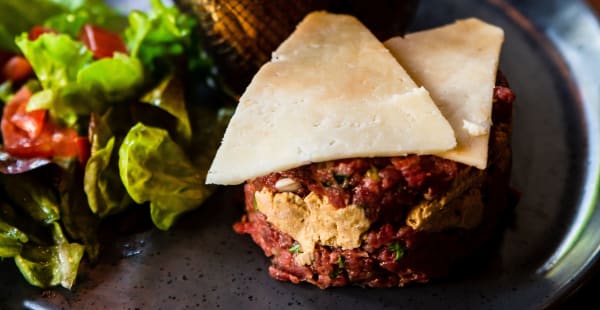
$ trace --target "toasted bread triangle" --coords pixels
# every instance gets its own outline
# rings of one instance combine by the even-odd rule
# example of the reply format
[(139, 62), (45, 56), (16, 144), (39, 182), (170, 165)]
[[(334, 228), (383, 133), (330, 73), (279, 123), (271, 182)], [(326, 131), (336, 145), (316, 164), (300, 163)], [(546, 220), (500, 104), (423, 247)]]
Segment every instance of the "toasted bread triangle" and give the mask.
[(396, 37), (386, 41), (385, 45), (418, 84), (426, 88), (455, 131), (458, 146), (454, 149), (437, 155), (460, 162), (483, 169), (487, 166), (489, 136), (491, 123), (493, 92), (501, 48), (504, 38), (503, 29), (474, 18), (470, 18), (448, 25), (407, 35), (403, 38)]
[(451, 149), (457, 144), (451, 126), (438, 109), (425, 89), (418, 87), (390, 53), (365, 26), (352, 16), (315, 12), (306, 16), (291, 36), (273, 53), (272, 60), (261, 67), (241, 97), (207, 176), (207, 183), (232, 185), (273, 172), (285, 170), (312, 163), (345, 158), (396, 156), (408, 154), (431, 154)]

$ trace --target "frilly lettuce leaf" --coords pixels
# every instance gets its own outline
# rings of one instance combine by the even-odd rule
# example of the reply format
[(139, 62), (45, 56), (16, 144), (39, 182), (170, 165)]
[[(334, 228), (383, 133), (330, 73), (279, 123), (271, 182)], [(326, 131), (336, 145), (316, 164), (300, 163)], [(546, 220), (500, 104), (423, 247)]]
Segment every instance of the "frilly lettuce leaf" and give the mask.
[(31, 65), (36, 75), (44, 89), (49, 89), (63, 87), (71, 83), (76, 82), (78, 73), (81, 69), (92, 61), (92, 54), (83, 43), (73, 40), (69, 35), (48, 33), (41, 35), (37, 40), (33, 41), (29, 40), (27, 33), (21, 35), (16, 39), (16, 43)]
[(14, 38), (21, 33), (29, 31), (33, 26), (41, 25), (75, 37), (78, 35), (82, 25), (89, 23), (115, 31), (121, 32), (127, 24), (127, 19), (121, 15), (101, 0), (43, 0), (9, 1), (0, 1), (0, 49), (17, 53), (18, 49), (14, 42)]
[(81, 69), (77, 75), (77, 82), (87, 93), (96, 95), (108, 102), (118, 102), (132, 97), (138, 92), (144, 79), (144, 71), (142, 65), (138, 59), (118, 53), (111, 58), (106, 58), (96, 61)]
[(7, 258), (14, 257), (20, 254), (23, 244), (27, 243), (29, 240), (26, 234), (15, 227), (5, 222), (0, 218), (0, 258)]
[(67, 8), (68, 11), (48, 18), (44, 23), (45, 27), (67, 34), (73, 37), (77, 37), (83, 25), (88, 24), (92, 24), (119, 33), (123, 31), (127, 24), (127, 18), (117, 12), (101, 0), (56, 0), (63, 7)]
[(76, 124), (80, 115), (86, 116), (93, 112), (102, 113), (112, 104), (128, 99), (136, 95), (144, 81), (144, 70), (141, 63), (138, 59), (117, 53), (114, 57), (93, 61), (91, 52), (80, 42), (74, 40), (66, 34), (44, 34), (34, 41), (29, 40), (25, 33), (15, 40), (25, 56), (30, 62), (44, 90), (35, 93), (28, 104), (28, 110), (48, 109), (52, 117), (70, 127)]
[(125, 31), (125, 39), (132, 56), (140, 58), (144, 65), (152, 71), (161, 65), (156, 63), (159, 61), (170, 61), (169, 57), (182, 55), (191, 44), (191, 33), (196, 24), (195, 19), (182, 13), (175, 7), (167, 7), (159, 0), (151, 0), (151, 10), (148, 12), (134, 11), (129, 14), (129, 26)]
[[(186, 102), (182, 83), (188, 81), (185, 75), (214, 80), (210, 59), (202, 51), (197, 36), (190, 35), (196, 27), (195, 19), (179, 12), (176, 7), (167, 7), (158, 0), (152, 0), (152, 11), (130, 13), (128, 29), (123, 33), (125, 19), (119, 16), (100, 0), (33, 0), (25, 1), (0, 1), (0, 49), (4, 47), (14, 52), (21, 51), (31, 64), (40, 84), (28, 104), (28, 109), (48, 109), (52, 120), (69, 127), (87, 128), (89, 115), (103, 115), (97, 128), (90, 128), (91, 154), (84, 171), (74, 160), (53, 158), (51, 164), (36, 162), (26, 163), (27, 170), (3, 169), (12, 175), (0, 176), (0, 199), (0, 257), (12, 257), (25, 278), (34, 286), (47, 287), (59, 285), (69, 288), (73, 285), (84, 251), (92, 261), (98, 254), (97, 229), (101, 218), (121, 211), (131, 203), (149, 204), (152, 221), (160, 229), (169, 229), (178, 216), (201, 205), (217, 187), (204, 185), (204, 177), (227, 123), (230, 113), (217, 114), (218, 106), (199, 100)], [(123, 34), (131, 55), (116, 54), (113, 58), (94, 60), (90, 51), (76, 39), (84, 23), (91, 23)], [(44, 34), (34, 41), (30, 41), (26, 32), (34, 25), (42, 25), (61, 32)], [(24, 185), (29, 173), (52, 172), (53, 174)], [(11, 93), (0, 90), (0, 100), (8, 100)], [(5, 208), (4, 198), (12, 204)], [(11, 212), (13, 204), (17, 212)], [(10, 90), (11, 84), (3, 87)]]
[(14, 41), (15, 36), (28, 31), (35, 25), (42, 22), (51, 16), (65, 12), (66, 8), (58, 4), (51, 1), (44, 0), (10, 1), (5, 0), (0, 2), (0, 49), (17, 53), (18, 49)]
[(119, 213), (131, 204), (131, 199), (127, 193), (120, 179), (117, 160), (118, 152), (117, 152), (120, 141), (115, 136), (105, 120), (106, 117), (111, 121), (112, 111), (109, 111), (104, 117), (100, 117), (96, 114), (92, 114), (90, 129), (90, 139), (92, 143), (92, 154), (85, 167), (84, 182), (84, 188), (89, 206), (93, 213), (102, 218), (112, 214)]
[(1, 103), (5, 103), (9, 102), (13, 95), (13, 90), (12, 92), (13, 85), (12, 81), (8, 80), (0, 84), (0, 101)]
[(40, 222), (36, 223), (32, 218), (17, 212), (9, 205), (5, 203), (0, 203), (0, 258), (13, 258), (18, 268), (26, 280), (32, 285), (44, 288), (60, 285), (66, 288), (71, 288), (75, 280), (80, 262), (83, 256), (85, 247), (77, 243), (69, 242), (65, 236), (60, 225), (57, 221), (49, 223)]
[(60, 181), (58, 185), (58, 191), (61, 198), (60, 205), (61, 223), (70, 239), (82, 242), (85, 246), (85, 248), (88, 258), (93, 261), (98, 257), (99, 251), (99, 246), (97, 232), (100, 223), (100, 219), (92, 213), (87, 202), (86, 195), (84, 191), (83, 178), (83, 169), (76, 160), (68, 160), (58, 172)]
[(52, 187), (42, 181), (38, 176), (27, 173), (7, 176), (3, 175), (1, 179), (8, 199), (17, 206), (26, 211), (29, 216), (37, 223), (50, 224), (60, 219), (60, 215), (58, 198)]
[(172, 140), (166, 130), (148, 126), (138, 122), (128, 133), (119, 149), (119, 168), (121, 179), (129, 194), (136, 203), (141, 204), (150, 201), (150, 211), (153, 222), (159, 229), (166, 230), (170, 228), (178, 216), (197, 207), (212, 193), (204, 184), (204, 179), (202, 175), (191, 162), (179, 145)]
[(155, 88), (142, 97), (141, 101), (155, 106), (165, 111), (175, 117), (177, 121), (177, 132), (182, 141), (189, 143), (192, 136), (192, 130), (187, 110), (185, 104), (184, 91), (183, 86), (179, 78), (172, 74), (164, 78), (162, 82)]
[(69, 243), (66, 239), (59, 224), (55, 222), (52, 226), (52, 233), (55, 244), (49, 246), (41, 245), (25, 244), (22, 249), (19, 255), (15, 256), (15, 262), (20, 271), (28, 282), (33, 285), (40, 287), (49, 287), (59, 285), (69, 289), (71, 288), (77, 275), (78, 268), (84, 252), (84, 247), (76, 243)]

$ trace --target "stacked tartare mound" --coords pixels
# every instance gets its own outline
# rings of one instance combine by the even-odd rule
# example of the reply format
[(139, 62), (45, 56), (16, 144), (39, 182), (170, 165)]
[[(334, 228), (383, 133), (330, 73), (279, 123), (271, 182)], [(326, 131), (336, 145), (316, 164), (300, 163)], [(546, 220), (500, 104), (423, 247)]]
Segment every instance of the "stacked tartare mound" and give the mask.
[(320, 287), (355, 285), (377, 287), (403, 286), (445, 276), (460, 262), (490, 239), (509, 205), (511, 157), (510, 137), (514, 95), (498, 68), (500, 50), (503, 40), (503, 30), (476, 19), (461, 20), (453, 24), (392, 39), (382, 44), (357, 20), (350, 16), (316, 12), (308, 15), (293, 34), (273, 53), (273, 59), (262, 67), (242, 96), (207, 177), (209, 183), (232, 185), (245, 182), (245, 216), (233, 226), (236, 232), (249, 235), (271, 260), (270, 275), (277, 280), (311, 283)]

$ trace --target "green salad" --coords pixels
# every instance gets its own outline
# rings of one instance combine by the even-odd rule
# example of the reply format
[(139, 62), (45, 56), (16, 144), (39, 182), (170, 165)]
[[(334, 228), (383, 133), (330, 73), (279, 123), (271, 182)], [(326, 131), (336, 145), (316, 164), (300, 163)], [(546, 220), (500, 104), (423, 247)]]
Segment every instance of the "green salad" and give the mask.
[(205, 175), (232, 111), (225, 103), (227, 96), (221, 87), (210, 59), (202, 49), (195, 19), (156, 0), (152, 0), (149, 11), (132, 11), (126, 17), (99, 0), (29, 0), (31, 1), (0, 1), (0, 101), (2, 105), (0, 159), (0, 259), (12, 259), (28, 283), (40, 287), (62, 286), (70, 289), (74, 283), (80, 263), (84, 258), (92, 262), (99, 256), (98, 229), (102, 220), (130, 208), (145, 208), (154, 225), (161, 230), (168, 230), (180, 215), (200, 206), (216, 188), (204, 185)]

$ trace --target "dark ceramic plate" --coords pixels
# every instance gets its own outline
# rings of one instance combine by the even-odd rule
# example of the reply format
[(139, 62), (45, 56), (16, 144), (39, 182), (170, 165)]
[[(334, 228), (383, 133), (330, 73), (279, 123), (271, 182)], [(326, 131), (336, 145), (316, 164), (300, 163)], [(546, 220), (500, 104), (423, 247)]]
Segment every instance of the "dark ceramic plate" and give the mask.
[[(90, 309), (181, 309), (194, 308), (211, 309), (350, 308), (465, 309), (469, 308), (528, 309), (544, 308), (560, 303), (587, 277), (597, 260), (600, 238), (597, 228), (600, 222), (597, 197), (600, 172), (600, 60), (600, 26), (583, 1), (563, 0), (514, 1), (498, 0), (437, 1), (423, 0), (412, 30), (437, 26), (462, 17), (476, 16), (505, 28), (506, 36), (501, 66), (517, 95), (514, 135), (514, 153), (513, 184), (524, 194), (513, 215), (512, 224), (489, 252), (458, 277), (422, 286), (388, 289), (337, 288), (324, 291), (311, 286), (278, 282), (268, 277), (268, 261), (247, 236), (235, 235), (230, 226), (241, 217), (241, 206), (233, 202), (234, 188), (225, 188), (206, 205), (185, 217), (169, 232), (150, 230), (121, 237), (103, 250), (108, 254), (94, 267), (84, 266), (73, 292), (62, 289), (44, 291), (28, 286), (10, 262), (0, 263), (0, 308), (52, 309), (57, 308)], [(112, 1), (124, 7), (135, 1)]]

